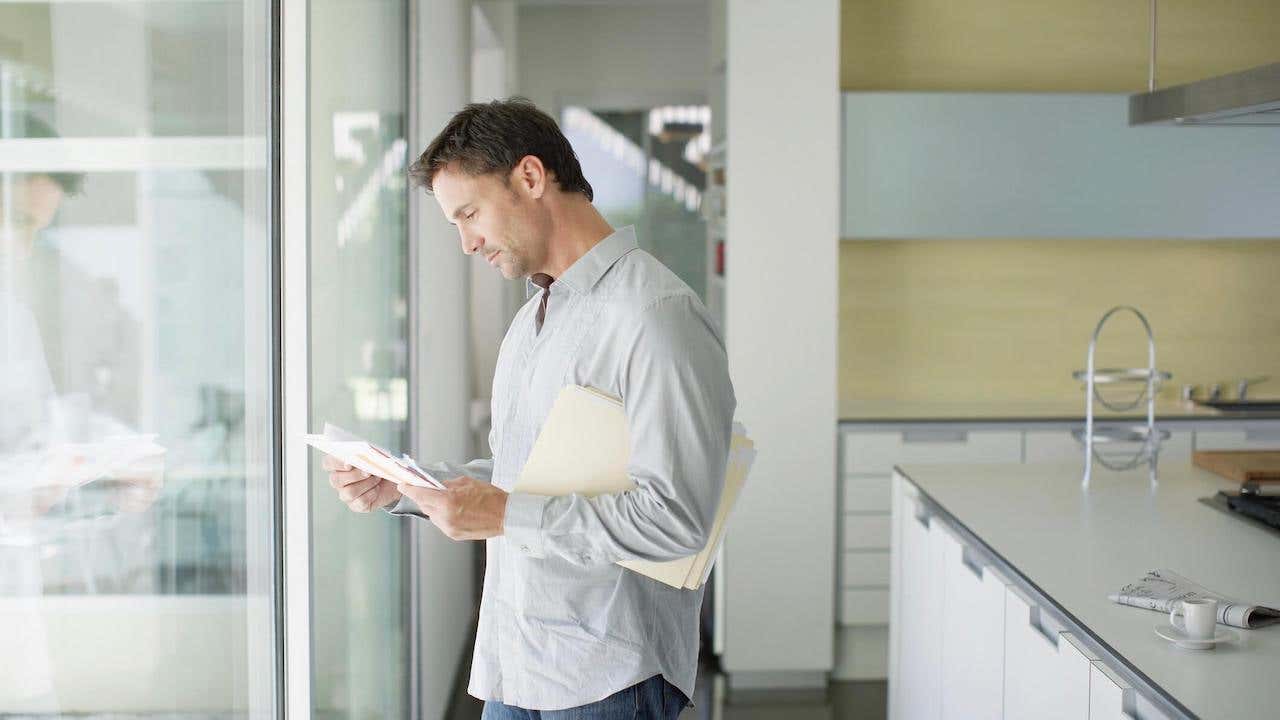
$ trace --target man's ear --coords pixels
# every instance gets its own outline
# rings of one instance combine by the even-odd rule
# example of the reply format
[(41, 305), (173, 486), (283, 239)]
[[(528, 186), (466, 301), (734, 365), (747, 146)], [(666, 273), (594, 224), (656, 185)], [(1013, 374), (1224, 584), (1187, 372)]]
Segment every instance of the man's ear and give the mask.
[(532, 155), (526, 155), (520, 159), (512, 170), (511, 178), (512, 185), (532, 199), (541, 199), (546, 192), (549, 180), (548, 173), (539, 157)]

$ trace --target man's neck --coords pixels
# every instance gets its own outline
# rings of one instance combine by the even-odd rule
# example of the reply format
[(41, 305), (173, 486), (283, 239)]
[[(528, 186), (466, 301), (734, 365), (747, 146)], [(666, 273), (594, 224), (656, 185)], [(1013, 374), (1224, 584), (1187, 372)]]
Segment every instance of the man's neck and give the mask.
[(592, 204), (584, 200), (567, 203), (553, 218), (552, 232), (547, 251), (547, 261), (539, 272), (543, 272), (557, 279), (579, 259), (615, 231)]

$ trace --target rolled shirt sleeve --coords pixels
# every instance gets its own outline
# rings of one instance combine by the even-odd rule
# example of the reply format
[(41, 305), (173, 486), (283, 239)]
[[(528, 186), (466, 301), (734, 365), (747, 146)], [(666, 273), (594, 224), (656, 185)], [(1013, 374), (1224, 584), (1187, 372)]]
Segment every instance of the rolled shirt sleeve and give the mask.
[(583, 566), (633, 559), (664, 561), (694, 555), (705, 547), (723, 487), (736, 401), (729, 377), (725, 349), (715, 325), (697, 298), (682, 294), (659, 299), (641, 310), (631, 331), (620, 336), (627, 349), (622, 355), (619, 381), (630, 434), (629, 474), (636, 488), (622, 493), (587, 497), (579, 495), (552, 497), (515, 493), (508, 498), (503, 533), (519, 552), (535, 559), (553, 554)]

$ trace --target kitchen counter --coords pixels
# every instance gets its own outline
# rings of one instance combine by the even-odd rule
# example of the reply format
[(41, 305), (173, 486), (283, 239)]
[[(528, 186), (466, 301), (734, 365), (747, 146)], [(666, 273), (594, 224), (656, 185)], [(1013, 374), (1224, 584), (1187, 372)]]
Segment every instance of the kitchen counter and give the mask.
[(1027, 585), (1083, 632), (1086, 641), (1117, 660), (1126, 673), (1189, 713), (1204, 718), (1275, 718), (1280, 704), (1280, 685), (1273, 677), (1280, 664), (1280, 627), (1238, 631), (1242, 640), (1205, 653), (1181, 651), (1155, 635), (1153, 628), (1167, 619), (1162, 614), (1115, 604), (1106, 596), (1152, 569), (1169, 568), (1216, 592), (1247, 601), (1273, 603), (1280, 601), (1280, 536), (1197, 501), (1233, 484), (1182, 462), (1161, 467), (1159, 485), (1152, 489), (1143, 470), (1119, 473), (1098, 469), (1088, 490), (1081, 489), (1079, 462), (1066, 465), (909, 465), (898, 469), (950, 523), (989, 554), (1016, 583)]
[[(996, 422), (1053, 421), (1064, 422), (1083, 421), (1085, 414), (1083, 393), (1079, 398), (1072, 399), (1017, 402), (971, 402), (878, 400), (840, 401), (839, 415), (841, 423), (877, 423), (959, 421), (989, 421)], [(1158, 399), (1155, 408), (1156, 420), (1204, 420), (1227, 419), (1238, 422), (1259, 419), (1280, 419), (1280, 414), (1227, 414), (1218, 410), (1183, 401)], [(1131, 412), (1114, 413), (1095, 404), (1096, 418), (1103, 421), (1124, 420), (1145, 420), (1147, 406), (1143, 405)]]

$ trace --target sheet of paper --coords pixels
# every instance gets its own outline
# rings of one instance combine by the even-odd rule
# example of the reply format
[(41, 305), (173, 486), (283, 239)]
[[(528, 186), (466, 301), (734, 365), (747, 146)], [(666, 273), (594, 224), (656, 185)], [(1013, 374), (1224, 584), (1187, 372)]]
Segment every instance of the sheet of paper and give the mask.
[(396, 458), (389, 452), (334, 425), (326, 423), (324, 434), (308, 434), (302, 436), (303, 441), (317, 449), (367, 473), (401, 484), (443, 489), (444, 485), (439, 480), (419, 467), (416, 462), (406, 456)]

